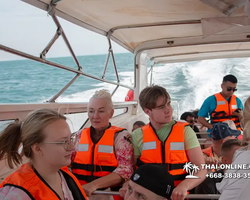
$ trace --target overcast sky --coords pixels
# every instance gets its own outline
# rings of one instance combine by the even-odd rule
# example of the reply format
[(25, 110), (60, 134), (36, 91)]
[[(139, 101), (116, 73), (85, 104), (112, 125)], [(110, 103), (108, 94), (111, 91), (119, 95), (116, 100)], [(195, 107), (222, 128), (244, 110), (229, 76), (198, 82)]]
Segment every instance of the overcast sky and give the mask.
[[(48, 16), (46, 12), (36, 8), (19, 0), (1, 0), (0, 13), (0, 44), (37, 56), (39, 56), (41, 52), (51, 39), (56, 31), (56, 27), (50, 16)], [(106, 54), (108, 49), (108, 45), (106, 37), (97, 34), (67, 22), (67, 21), (60, 19), (61, 24), (71, 44), (76, 55)], [(69, 52), (62, 38), (60, 37), (53, 46), (47, 55), (47, 57), (55, 57), (70, 56)], [(0, 50), (0, 61), (18, 59), (24, 59), (14, 55)], [(113, 42), (113, 49), (115, 53), (128, 52), (128, 51)]]

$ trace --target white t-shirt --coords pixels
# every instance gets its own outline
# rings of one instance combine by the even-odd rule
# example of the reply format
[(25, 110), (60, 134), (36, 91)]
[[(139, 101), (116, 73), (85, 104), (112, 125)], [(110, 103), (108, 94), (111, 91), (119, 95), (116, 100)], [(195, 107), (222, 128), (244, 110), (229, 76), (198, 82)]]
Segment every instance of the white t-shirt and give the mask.
[[(245, 200), (250, 198), (250, 177), (249, 175), (249, 178), (223, 178), (222, 182), (216, 184), (218, 191), (222, 193), (219, 199), (220, 200)], [(247, 150), (248, 146), (237, 150), (234, 155), (234, 157), (232, 165), (236, 164), (245, 164), (250, 165), (250, 150)], [(250, 169), (230, 169), (225, 172), (226, 173), (231, 174), (232, 172), (232, 175), (242, 174), (246, 175), (250, 174)]]

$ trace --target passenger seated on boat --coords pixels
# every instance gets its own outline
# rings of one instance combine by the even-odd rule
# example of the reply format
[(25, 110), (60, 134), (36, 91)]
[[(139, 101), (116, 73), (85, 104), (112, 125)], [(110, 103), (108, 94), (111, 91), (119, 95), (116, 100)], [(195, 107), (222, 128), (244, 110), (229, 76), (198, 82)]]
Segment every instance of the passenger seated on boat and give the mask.
[(180, 119), (185, 121), (189, 123), (190, 127), (195, 131), (193, 132), (199, 132), (199, 130), (197, 126), (196, 127), (194, 119), (195, 115), (191, 112), (185, 112), (181, 115)]
[(227, 140), (229, 139), (233, 139), (237, 136), (241, 134), (242, 133), (238, 130), (237, 129), (235, 125), (231, 120), (228, 120), (221, 123), (217, 123), (213, 126), (211, 134), (212, 142), (213, 144), (209, 147), (205, 149), (202, 150), (203, 152), (204, 157), (206, 165), (207, 164), (219, 164), (221, 161), (221, 152), (220, 154), (222, 144)]
[(130, 180), (128, 184), (128, 187), (124, 200), (135, 200), (139, 199), (158, 200), (170, 200), (171, 195), (174, 187), (174, 181), (173, 176), (169, 174), (167, 170), (162, 165), (152, 164), (148, 164), (142, 166), (135, 170), (134, 174), (132, 175)]
[(135, 123), (134, 121), (132, 132), (138, 128), (140, 128), (144, 126), (146, 124), (142, 121), (136, 121)]
[(204, 130), (205, 131), (208, 129), (200, 123), (198, 119), (198, 115), (199, 109), (195, 109), (195, 110), (190, 111), (192, 112), (194, 116), (194, 120), (195, 124), (199, 130), (199, 131)]
[[(229, 176), (230, 174), (235, 177), (224, 179), (219, 183), (216, 185), (219, 192), (221, 192), (220, 200), (244, 200), (249, 199), (250, 195), (250, 180), (249, 182), (250, 174), (250, 145), (248, 145), (235, 151), (232, 164), (233, 168), (227, 170), (226, 172)], [(243, 118), (244, 121), (243, 142), (248, 141), (249, 141), (250, 135), (250, 96), (246, 101), (244, 105)], [(246, 167), (248, 168), (241, 168), (239, 167), (244, 165), (248, 166)]]
[(79, 145), (72, 166), (72, 171), (79, 180), (90, 199), (109, 199), (114, 197), (106, 195), (90, 195), (96, 190), (100, 189), (102, 190), (111, 187), (111, 190), (117, 190), (118, 192), (119, 187), (124, 181), (129, 179), (133, 172), (133, 147), (130, 141), (130, 134), (123, 128), (113, 126), (109, 123), (109, 119), (112, 118), (114, 111), (110, 93), (105, 90), (99, 90), (91, 98), (88, 105), (88, 115), (91, 125), (91, 127), (80, 130), (81, 133)]
[[(86, 200), (87, 198), (79, 182), (73, 174), (69, 171), (67, 166), (71, 164), (71, 155), (74, 149), (74, 143), (75, 139), (71, 133), (68, 125), (64, 116), (52, 110), (46, 109), (39, 109), (29, 114), (25, 121), (21, 123), (17, 121), (10, 124), (0, 135), (0, 159), (6, 159), (7, 162), (10, 168), (23, 162), (21, 155), (24, 154), (31, 161), (25, 164), (24, 164), (18, 169), (5, 179), (3, 181), (0, 186), (0, 199), (4, 200), (11, 199), (26, 200), (33, 199), (37, 200), (50, 199)], [(21, 144), (23, 147), (22, 154), (17, 153)]]
[[(237, 78), (233, 75), (230, 74), (225, 76), (224, 75), (223, 80), (221, 86), (222, 91), (213, 95), (208, 97), (203, 103), (198, 113), (198, 118), (199, 122), (208, 128), (208, 132), (212, 132), (211, 131), (212, 128), (215, 123), (222, 122), (229, 119), (233, 120), (238, 130), (241, 130), (241, 126), (240, 123), (242, 119), (242, 114), (243, 106), (241, 101), (238, 97), (234, 95), (234, 92), (238, 90), (236, 89), (237, 83)], [(206, 118), (210, 118), (211, 123), (207, 122)]]
[[(214, 172), (204, 180), (201, 184), (196, 187), (195, 192), (197, 194), (220, 194), (216, 187), (216, 183), (218, 183), (222, 181), (224, 175), (225, 169), (219, 169)], [(221, 149), (221, 163), (227, 165), (232, 163), (232, 161), (235, 151), (240, 148), (248, 145), (247, 143), (243, 143), (237, 139), (230, 139), (232, 140), (228, 140), (223, 143)]]
[(165, 168), (174, 176), (174, 182), (176, 187), (173, 191), (172, 196), (172, 200), (183, 199), (187, 196), (187, 191), (195, 187), (205, 179), (206, 170), (200, 170), (197, 174), (201, 179), (185, 179), (187, 173), (182, 169), (186, 162), (190, 162), (198, 166), (205, 163), (200, 146), (195, 133), (189, 125), (185, 122), (177, 122), (172, 119), (173, 109), (172, 109), (170, 96), (167, 92), (166, 89), (160, 86), (154, 85), (146, 88), (142, 90), (139, 96), (139, 101), (143, 110), (149, 117), (150, 123), (140, 129), (136, 129), (131, 135), (132, 141), (134, 148), (134, 162), (138, 167), (144, 164), (153, 163), (159, 163), (164, 164)]

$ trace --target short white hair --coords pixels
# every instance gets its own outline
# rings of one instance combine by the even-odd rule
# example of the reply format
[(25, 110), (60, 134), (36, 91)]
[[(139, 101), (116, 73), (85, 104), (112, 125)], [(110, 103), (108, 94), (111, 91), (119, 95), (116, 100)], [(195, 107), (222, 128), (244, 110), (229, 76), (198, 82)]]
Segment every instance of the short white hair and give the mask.
[(108, 90), (104, 89), (96, 91), (94, 95), (90, 98), (89, 102), (93, 99), (105, 99), (107, 101), (108, 105), (112, 110), (113, 108), (113, 104), (112, 100), (111, 95)]

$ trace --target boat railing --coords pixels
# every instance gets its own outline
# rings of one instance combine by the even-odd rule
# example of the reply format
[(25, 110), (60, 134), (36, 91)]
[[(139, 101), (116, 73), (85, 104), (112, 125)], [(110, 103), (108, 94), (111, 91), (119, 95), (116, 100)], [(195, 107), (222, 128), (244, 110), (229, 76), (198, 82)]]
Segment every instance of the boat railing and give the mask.
[[(191, 199), (219, 199), (220, 195), (218, 194), (188, 194), (186, 198)], [(97, 195), (111, 195), (120, 196), (119, 193), (120, 192), (108, 191), (96, 191), (92, 194)]]
[[(14, 121), (12, 120), (17, 120), (21, 121), (26, 118), (29, 112), (41, 108), (45, 108), (52, 109), (61, 113), (65, 115), (69, 121), (69, 125), (72, 132), (77, 131), (85, 126), (88, 126), (87, 107), (88, 103), (55, 103), (45, 102), (47, 103), (29, 104), (0, 104), (0, 130), (5, 126), (3, 125), (8, 123)], [(110, 121), (111, 123), (120, 125), (124, 125), (124, 127), (130, 130), (132, 129), (132, 125), (130, 123), (126, 124), (122, 124), (127, 120), (132, 119), (133, 116), (136, 117), (138, 113), (137, 112), (137, 107), (138, 105), (137, 101), (131, 101), (129, 102), (114, 102), (113, 105), (115, 112), (113, 117)]]
[[(47, 102), (55, 102), (61, 94), (62, 95), (81, 75), (89, 78), (116, 86), (111, 93), (112, 97), (115, 93), (119, 87), (121, 87), (134, 90), (136, 86), (136, 76), (134, 76), (134, 87), (121, 83), (119, 75), (117, 68), (113, 50), (111, 40), (110, 38), (113, 32), (107, 35), (108, 45), (109, 45), (107, 58), (105, 64), (103, 73), (101, 77), (97, 76), (92, 73), (91, 74), (83, 72), (86, 67), (81, 65), (76, 55), (75, 54), (73, 49), (59, 21), (55, 11), (56, 4), (50, 4), (48, 7), (48, 13), (52, 18), (56, 26), (55, 33), (52, 38), (40, 54), (40, 56), (35, 56), (18, 50), (4, 45), (0, 44), (0, 50), (31, 60), (47, 65), (65, 70), (75, 74), (75, 76), (64, 86), (52, 97)], [(78, 69), (72, 67), (54, 62), (46, 59), (46, 55), (59, 37), (62, 37)], [(116, 81), (109, 80), (105, 78), (107, 71), (107, 69), (110, 59), (111, 56), (116, 77)]]

